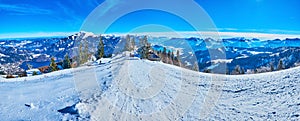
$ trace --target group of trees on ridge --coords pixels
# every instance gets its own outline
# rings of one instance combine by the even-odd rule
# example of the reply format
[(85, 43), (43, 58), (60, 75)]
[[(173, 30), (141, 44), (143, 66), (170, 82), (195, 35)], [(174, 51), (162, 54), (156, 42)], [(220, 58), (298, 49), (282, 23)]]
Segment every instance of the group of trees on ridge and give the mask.
[(87, 62), (92, 59), (92, 61), (96, 61), (91, 57), (95, 56), (97, 61), (98, 60), (104, 57), (106, 57), (104, 51), (104, 45), (103, 38), (100, 34), (99, 41), (99, 43), (98, 43), (96, 52), (94, 53), (89, 51), (89, 46), (87, 40), (83, 40), (85, 41), (79, 43), (78, 53), (79, 53), (78, 57), (74, 57), (78, 64), (77, 64), (78, 66), (83, 64)]
[[(151, 45), (148, 41), (148, 37), (146, 36), (144, 36), (137, 39), (139, 39), (139, 46), (140, 46), (137, 51), (141, 59), (150, 59), (151, 61), (151, 54), (154, 54), (159, 57), (162, 62), (165, 63), (174, 65), (179, 66), (181, 66), (180, 57), (180, 53), (178, 49), (176, 52), (176, 56), (173, 51), (169, 50), (167, 50), (165, 46), (163, 49), (164, 50), (158, 50), (160, 51), (154, 50), (151, 46)], [(131, 37), (132, 36), (128, 35), (126, 37), (124, 51), (131, 51), (135, 50), (136, 45), (135, 40), (136, 37), (135, 36)]]
[(180, 59), (180, 52), (178, 49), (176, 52), (176, 56), (173, 51), (167, 50), (165, 46), (163, 49), (164, 50), (155, 51), (156, 54), (160, 57), (162, 62), (169, 64), (176, 65), (176, 66), (180, 66), (182, 65)]

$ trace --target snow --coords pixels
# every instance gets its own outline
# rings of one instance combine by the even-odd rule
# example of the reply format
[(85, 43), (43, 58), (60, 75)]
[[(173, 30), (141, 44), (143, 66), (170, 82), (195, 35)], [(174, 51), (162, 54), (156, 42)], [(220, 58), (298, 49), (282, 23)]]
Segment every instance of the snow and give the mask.
[(275, 53), (270, 55), (271, 57), (274, 56), (279, 56), (281, 54), (279, 53)]
[(5, 55), (1, 53), (0, 52), (0, 57), (10, 57), (6, 55)]
[(241, 54), (243, 55), (235, 58), (236, 59), (248, 58), (250, 56), (243, 54)]
[(84, 39), (85, 39), (89, 37), (96, 37), (98, 35), (93, 34), (95, 33), (82, 31), (79, 33), (83, 33), (85, 35), (81, 38)]
[(214, 60), (211, 60), (212, 63), (230, 63), (234, 60), (232, 59), (218, 59)]
[(39, 69), (29, 69), (31, 70), (26, 70), (26, 72), (28, 76), (32, 76), (32, 75), (35, 71), (39, 76), (41, 73)]
[(187, 66), (191, 66), (193, 64), (189, 63), (191, 62), (185, 61), (185, 65)]
[[(76, 92), (70, 75), (66, 75), (62, 77), (65, 79), (60, 79), (57, 77), (45, 77), (37, 79), (38, 78), (28, 81), (23, 81), (15, 82), (11, 80), (13, 82), (0, 82), (0, 92), (1, 100), (0, 104), (1, 108), (0, 114), (1, 120), (59, 120), (63, 119), (63, 115), (60, 114), (57, 110), (66, 106), (74, 103), (78, 101), (78, 97), (76, 96)], [(29, 107), (25, 105), (31, 105)], [(35, 76), (38, 77), (43, 77), (41, 76)]]
[(253, 55), (261, 54), (265, 53), (272, 54), (272, 52), (262, 52), (250, 51), (246, 51), (252, 54)]
[[(93, 58), (97, 61), (95, 63), (98, 65), (102, 64), (106, 64), (111, 62), (111, 58), (103, 58), (96, 60), (96, 57)], [(101, 64), (100, 62), (101, 60)]]
[(85, 66), (73, 69), (68, 69), (47, 74), (30, 77), (11, 79), (4, 79), (0, 78), (0, 89), (1, 105), (0, 116), (2, 120), (202, 120), (287, 120), (299, 120), (300, 116), (300, 78), (300, 68), (298, 67), (281, 71), (267, 73), (248, 75), (220, 75), (201, 73), (166, 64), (144, 60), (133, 60), (123, 56), (119, 55), (111, 59), (102, 60), (108, 63), (95, 66)]
[(65, 50), (65, 48), (59, 48), (59, 51), (61, 51)]
[(39, 57), (41, 54), (32, 54), (32, 57), (35, 58)]
[(213, 64), (210, 66), (206, 68), (212, 70), (218, 66), (219, 66), (219, 63), (215, 64)]

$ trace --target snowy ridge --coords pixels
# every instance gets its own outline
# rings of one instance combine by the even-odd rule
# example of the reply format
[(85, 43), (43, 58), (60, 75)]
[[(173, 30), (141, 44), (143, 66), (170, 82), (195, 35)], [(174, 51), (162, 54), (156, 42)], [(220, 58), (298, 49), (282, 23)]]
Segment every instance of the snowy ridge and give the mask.
[[(247, 120), (264, 120), (269, 119), (273, 120), (288, 119), (295, 119), (299, 118), (299, 104), (297, 103), (299, 100), (298, 95), (300, 90), (296, 87), (299, 87), (299, 76), (300, 69), (299, 67), (283, 71), (271, 73), (239, 76), (231, 76), (217, 75), (198, 73), (184, 69), (182, 70), (176, 67), (164, 64), (156, 63), (159, 67), (163, 67), (167, 71), (169, 67), (173, 71), (169, 73), (173, 76), (168, 76), (173, 84), (166, 83), (166, 92), (163, 91), (165, 88), (159, 93), (153, 97), (147, 99), (131, 97), (127, 95), (134, 95), (135, 93), (130, 94), (131, 90), (124, 94), (124, 90), (115, 87), (119, 84), (112, 82), (111, 89), (104, 93), (104, 97), (99, 101), (97, 101), (86, 105), (92, 109), (97, 108), (90, 115), (92, 119), (115, 120), (125, 119), (130, 120), (141, 120), (139, 119), (152, 120), (173, 120), (177, 119), (188, 120), (197, 120), (202, 119), (223, 120), (221, 119), (230, 120), (238, 120), (242, 119)], [(171, 114), (167, 112), (160, 114), (160, 112), (164, 112), (167, 105), (171, 105), (174, 103), (167, 102), (177, 98), (176, 97), (180, 91), (176, 87), (178, 79), (174, 78), (178, 69), (182, 72), (187, 72), (189, 78), (185, 81), (190, 82), (189, 87), (195, 87), (185, 91), (191, 96), (193, 89), (198, 88), (197, 95), (193, 103), (184, 114), (183, 116), (180, 116), (180, 107), (173, 105), (177, 108), (170, 110)], [(206, 99), (209, 93), (208, 91), (212, 83), (208, 80), (213, 76), (225, 79), (223, 87), (216, 90), (221, 93), (221, 95), (215, 104), (216, 104), (212, 111), (209, 113), (208, 117), (200, 117), (203, 110), (204, 99)], [(106, 112), (104, 116), (102, 111), (111, 113), (111, 118)], [(104, 105), (108, 107), (98, 107), (98, 105)], [(151, 64), (156, 62), (147, 62), (151, 67)], [(188, 98), (181, 100), (186, 102)], [(174, 116), (173, 114), (178, 114), (179, 117)], [(193, 81), (200, 79), (194, 83)], [(108, 96), (108, 100), (104, 99)], [(141, 114), (149, 114), (146, 116)], [(139, 81), (144, 81), (133, 78), (135, 79)], [(161, 101), (168, 101), (166, 102), (159, 102)], [(127, 85), (123, 87), (129, 87)]]

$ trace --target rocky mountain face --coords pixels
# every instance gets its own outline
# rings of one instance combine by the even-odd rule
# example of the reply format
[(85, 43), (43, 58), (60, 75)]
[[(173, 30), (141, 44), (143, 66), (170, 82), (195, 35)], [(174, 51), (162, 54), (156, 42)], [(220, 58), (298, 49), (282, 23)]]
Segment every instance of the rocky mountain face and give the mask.
[[(78, 43), (86, 41), (88, 42), (88, 48), (90, 52), (94, 52), (96, 50), (99, 39), (99, 35), (95, 35), (87, 32), (79, 32), (79, 33), (66, 37), (41, 38), (32, 38), (10, 39), (4, 39), (0, 40), (0, 68), (1, 66), (0, 72), (4, 72), (7, 73), (8, 71), (5, 71), (9, 68), (10, 72), (20, 71), (21, 70), (28, 69), (27, 64), (31, 65), (35, 68), (49, 65), (51, 57), (54, 57), (57, 62), (63, 60), (65, 55), (68, 54), (72, 57), (77, 56)], [(105, 46), (105, 54), (108, 55), (112, 52), (115, 46), (120, 39), (120, 37), (110, 36), (102, 36)]]

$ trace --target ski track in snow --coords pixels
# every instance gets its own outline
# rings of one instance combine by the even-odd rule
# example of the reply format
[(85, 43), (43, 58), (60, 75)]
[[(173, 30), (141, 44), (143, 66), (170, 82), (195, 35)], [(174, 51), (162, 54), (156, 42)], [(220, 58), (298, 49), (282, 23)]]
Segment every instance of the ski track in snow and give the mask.
[[(140, 60), (118, 56), (114, 58), (111, 62), (97, 66), (85, 67), (61, 71), (29, 78), (0, 81), (0, 95), (1, 99), (0, 104), (0, 119), (3, 120), (203, 120), (300, 120), (300, 67), (276, 72), (250, 75), (238, 75), (230, 76), (199, 73), (159, 62), (153, 62), (145, 60)], [(64, 114), (57, 111), (75, 104), (78, 111), (79, 117), (68, 113)], [(215, 81), (215, 78), (221, 78), (222, 82)]]

